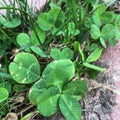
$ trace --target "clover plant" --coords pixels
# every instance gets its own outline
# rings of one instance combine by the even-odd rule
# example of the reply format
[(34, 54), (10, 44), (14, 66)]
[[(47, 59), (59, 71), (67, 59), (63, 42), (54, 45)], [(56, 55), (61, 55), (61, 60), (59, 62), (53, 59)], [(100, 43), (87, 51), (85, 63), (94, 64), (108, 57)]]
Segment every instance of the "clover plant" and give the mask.
[[(73, 78), (75, 74), (75, 70), (74, 63), (69, 59), (62, 59), (56, 60), (48, 64), (42, 73), (42, 76), (40, 80), (39, 80), (40, 76), (40, 66), (38, 62), (35, 57), (32, 54), (28, 53), (20, 53), (15, 56), (13, 63), (11, 63), (9, 67), (10, 73), (14, 80), (22, 84), (31, 84), (29, 83), (35, 82), (32, 87), (31, 88), (29, 94), (29, 98), (32, 103), (36, 105), (37, 105), (38, 111), (43, 115), (47, 117), (52, 115), (56, 113), (58, 111), (59, 107), (61, 111), (66, 118), (67, 119), (74, 119), (76, 120), (80, 118), (81, 114), (81, 108), (78, 102), (79, 98), (80, 99), (86, 94), (87, 90), (87, 85), (85, 81), (81, 80), (72, 81), (72, 77)], [(34, 82), (36, 81), (37, 79), (38, 81)]]
[[(16, 8), (6, 7), (8, 15), (7, 17), (0, 16), (0, 57), (2, 60), (2, 68), (0, 65), (0, 92), (1, 94), (0, 99), (0, 103), (2, 103), (14, 92), (29, 91), (28, 97), (31, 103), (37, 106), (37, 109), (43, 116), (48, 117), (55, 114), (59, 109), (67, 120), (79, 120), (82, 114), (82, 108), (78, 102), (86, 95), (87, 91), (87, 82), (83, 78), (87, 73), (91, 78), (95, 78), (99, 72), (105, 71), (105, 69), (98, 66), (94, 64), (100, 57), (105, 48), (109, 45), (113, 46), (116, 45), (118, 39), (120, 39), (120, 15), (115, 14), (108, 6), (101, 1), (97, 0), (83, 0), (79, 1), (75, 0), (60, 0), (56, 1), (52, 0), (45, 4), (47, 4), (43, 11), (36, 16), (35, 16), (29, 11), (28, 6), (21, 8)], [(13, 54), (14, 49), (18, 51)]]
[(73, 58), (73, 54), (74, 54), (72, 50), (71, 49), (66, 47), (67, 48), (65, 48), (61, 51), (57, 48), (52, 48), (50, 53), (51, 57), (55, 60), (62, 59), (72, 59)]

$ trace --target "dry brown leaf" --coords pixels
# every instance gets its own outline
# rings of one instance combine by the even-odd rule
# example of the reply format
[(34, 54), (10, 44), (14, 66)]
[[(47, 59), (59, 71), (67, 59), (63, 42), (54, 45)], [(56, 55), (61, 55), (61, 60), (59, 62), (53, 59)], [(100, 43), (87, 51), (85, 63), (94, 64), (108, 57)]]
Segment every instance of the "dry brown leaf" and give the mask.
[(1, 119), (3, 120), (18, 120), (18, 118), (16, 114), (14, 113), (8, 113), (6, 117), (4, 118)]
[(15, 98), (15, 101), (19, 103), (20, 103), (24, 102), (25, 98), (24, 96), (19, 96)]

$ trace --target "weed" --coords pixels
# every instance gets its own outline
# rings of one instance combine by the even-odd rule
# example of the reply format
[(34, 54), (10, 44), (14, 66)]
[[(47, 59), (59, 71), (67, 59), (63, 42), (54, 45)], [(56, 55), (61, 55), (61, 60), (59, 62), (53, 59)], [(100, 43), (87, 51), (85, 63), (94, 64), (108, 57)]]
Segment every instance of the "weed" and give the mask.
[[(117, 41), (120, 37), (119, 31), (120, 29), (120, 16), (109, 10), (107, 5), (98, 1), (80, 0), (82, 1), (70, 0), (58, 0), (57, 2), (50, 0), (43, 12), (38, 15), (36, 19), (30, 17), (31, 14), (27, 11), (26, 7), (21, 8), (6, 7), (7, 10), (11, 10), (14, 12), (14, 16), (8, 20), (8, 19), (0, 15), (0, 24), (1, 26), (0, 33), (2, 36), (0, 43), (5, 46), (4, 48), (0, 45), (0, 49), (2, 49), (1, 58), (7, 62), (3, 63), (6, 67), (5, 72), (0, 73), (1, 78), (4, 79), (3, 83), (9, 84), (15, 88), (11, 90), (19, 92), (22, 91), (29, 90), (29, 95), (28, 97), (31, 103), (37, 106), (38, 111), (44, 116), (47, 117), (53, 115), (60, 109), (62, 113), (67, 120), (79, 120), (82, 114), (82, 109), (78, 101), (82, 99), (86, 95), (88, 87), (86, 81), (81, 78), (87, 73), (91, 78), (95, 78), (99, 72), (105, 71), (105, 69), (95, 65), (93, 63), (99, 59), (103, 51), (107, 46), (107, 44), (114, 46), (116, 45)], [(8, 95), (7, 88), (2, 86), (0, 89), (3, 94), (0, 99), (1, 102), (5, 101), (8, 97), (11, 91), (10, 91)], [(18, 49), (12, 63), (8, 54), (9, 47), (13, 47)], [(16, 16), (16, 11), (20, 12)], [(12, 79), (12, 82), (8, 80), (5, 79)], [(13, 57), (13, 53), (9, 55)]]

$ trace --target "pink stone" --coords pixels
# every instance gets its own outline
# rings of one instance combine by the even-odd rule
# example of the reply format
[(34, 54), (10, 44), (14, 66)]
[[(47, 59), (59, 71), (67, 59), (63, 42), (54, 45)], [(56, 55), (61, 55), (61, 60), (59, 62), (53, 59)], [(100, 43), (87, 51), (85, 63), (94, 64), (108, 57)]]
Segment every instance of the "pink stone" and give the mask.
[[(35, 11), (36, 9), (40, 11), (45, 4), (48, 0), (27, 0), (27, 2), (30, 8), (33, 8)], [(4, 2), (2, 1), (4, 0), (0, 0), (0, 7), (1, 7), (5, 6)], [(6, 10), (0, 10), (0, 14), (5, 15), (6, 14)], [(4, 1), (8, 4), (6, 5), (10, 5), (10, 2), (9, 1), (11, 0), (6, 0)], [(10, 1), (15, 1), (16, 0), (12, 0)], [(17, 8), (17, 3), (16, 6)]]
[[(106, 64), (109, 65), (109, 69), (108, 69), (110, 76), (111, 74), (113, 78), (112, 78), (115, 83), (116, 89), (116, 90), (120, 93), (120, 45), (120, 41), (118, 41), (117, 45), (114, 47), (108, 47), (104, 52), (100, 59), (101, 62)], [(118, 94), (116, 94), (116, 103), (115, 108), (114, 106), (111, 114), (111, 116), (112, 120), (120, 120), (120, 95)]]

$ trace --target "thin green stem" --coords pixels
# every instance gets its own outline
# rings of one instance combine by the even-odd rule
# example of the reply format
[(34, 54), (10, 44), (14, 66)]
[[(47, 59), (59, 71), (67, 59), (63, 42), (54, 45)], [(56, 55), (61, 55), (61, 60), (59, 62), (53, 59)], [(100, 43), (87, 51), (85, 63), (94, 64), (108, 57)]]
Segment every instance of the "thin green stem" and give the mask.
[(9, 99), (6, 100), (7, 111), (10, 112), (10, 108)]
[(76, 5), (77, 7), (76, 0), (73, 0), (71, 1), (72, 5), (73, 13), (75, 25), (76, 29), (78, 28), (78, 21), (77, 13), (77, 9)]
[(7, 33), (2, 29), (0, 29), (0, 32), (12, 43), (16, 46), (18, 47), (17, 43), (10, 38), (12, 37), (9, 37)]
[(5, 64), (7, 72), (9, 72), (9, 71), (8, 58), (6, 53), (5, 51), (4, 56)]
[(4, 5), (7, 6), (7, 4), (6, 0), (3, 0)]
[(32, 29), (33, 29), (36, 36), (39, 42), (39, 43), (44, 51), (44, 49), (45, 49), (41, 42), (41, 41), (36, 30), (34, 26), (34, 23), (32, 19), (30, 17), (30, 21)]
[[(19, 0), (16, 0), (17, 4), (19, 9), (23, 10), (23, 8), (22, 8)], [(24, 13), (20, 11), (21, 17), (22, 19), (24, 17), (23, 14)]]
[[(23, 15), (25, 14), (22, 12), (23, 11), (26, 13), (27, 13), (27, 0), (24, 1), (24, 4), (25, 6), (22, 5), (21, 2), (22, 1), (16, 0), (19, 7), (19, 9), (23, 10), (21, 12), (20, 10), (20, 13), (22, 18), (25, 22), (29, 22), (27, 20), (27, 15)], [(26, 20), (24, 20), (24, 19), (25, 19)]]
[(30, 18), (30, 15), (25, 11), (18, 8), (12, 7), (0, 7), (0, 10), (6, 9), (7, 10), (11, 10), (11, 9), (20, 11), (21, 12), (29, 16)]
[(61, 25), (62, 26), (58, 28), (58, 30), (54, 33), (55, 34), (51, 36), (48, 40), (47, 42), (46, 40), (46, 46), (48, 46), (48, 44), (52, 42), (53, 39), (59, 31), (63, 28), (64, 28), (65, 25), (72, 19), (73, 15), (72, 15)]
[[(15, 0), (13, 3), (13, 7), (15, 7)], [(13, 10), (14, 15), (15, 14), (15, 10)]]

